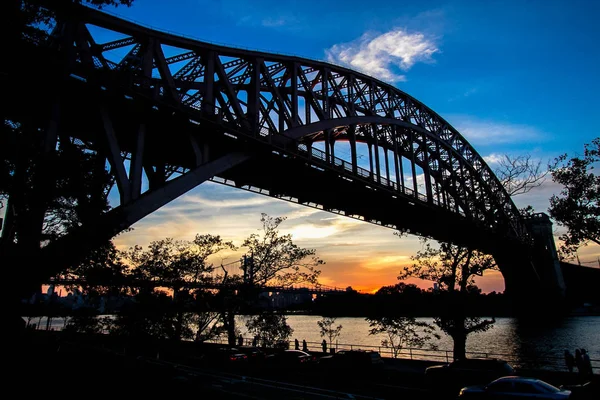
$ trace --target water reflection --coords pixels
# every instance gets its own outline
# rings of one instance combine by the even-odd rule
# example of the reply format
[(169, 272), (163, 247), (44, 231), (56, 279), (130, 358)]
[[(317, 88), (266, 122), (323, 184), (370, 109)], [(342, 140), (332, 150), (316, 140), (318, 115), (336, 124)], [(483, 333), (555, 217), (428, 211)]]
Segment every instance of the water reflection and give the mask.
[[(550, 367), (566, 370), (563, 358), (564, 350), (568, 349), (573, 353), (576, 348), (586, 348), (592, 360), (600, 360), (600, 316), (578, 316), (559, 319), (534, 319), (497, 318), (493, 327), (488, 331), (469, 335), (467, 342), (467, 350), (470, 356), (495, 356), (512, 360), (516, 367)], [(369, 327), (364, 318), (338, 318), (336, 323), (344, 325), (338, 341), (339, 346), (343, 344), (380, 347), (383, 335), (372, 336), (368, 334)], [(298, 339), (307, 341), (312, 350), (320, 350), (320, 344), (323, 338), (320, 337), (317, 322), (322, 317), (311, 315), (290, 315), (287, 322), (294, 330), (291, 340)], [(452, 340), (442, 333), (440, 340), (435, 343), (442, 350), (448, 350), (451, 358)], [(250, 337), (246, 329), (244, 316), (238, 316), (236, 320), (241, 333), (246, 337)], [(56, 330), (63, 329), (65, 321), (61, 318), (53, 318), (49, 327)], [(46, 318), (35, 318), (30, 321), (45, 329), (46, 325)], [(432, 324), (433, 318), (420, 318), (418, 319)], [(389, 356), (384, 347), (379, 349), (383, 355)]]
[(600, 341), (600, 317), (569, 317), (558, 319), (512, 319), (508, 321), (513, 331), (512, 338), (512, 352), (525, 366), (534, 368), (545, 367), (554, 359), (554, 364), (562, 364), (562, 356), (565, 350), (569, 350), (574, 353), (575, 348), (585, 348), (589, 351), (592, 358), (598, 358), (600, 351), (599, 347)]

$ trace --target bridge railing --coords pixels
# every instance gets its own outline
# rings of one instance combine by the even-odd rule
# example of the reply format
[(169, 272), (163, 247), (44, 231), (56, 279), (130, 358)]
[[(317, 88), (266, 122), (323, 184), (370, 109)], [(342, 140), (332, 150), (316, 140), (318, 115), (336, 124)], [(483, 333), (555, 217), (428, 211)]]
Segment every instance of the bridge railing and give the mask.
[[(428, 200), (427, 196), (403, 185), (402, 185), (399, 191), (397, 183), (380, 175), (375, 174), (368, 170), (357, 166), (356, 169), (356, 173), (359, 177), (364, 178), (378, 184), (392, 189), (393, 191), (400, 192), (407, 196), (414, 197), (423, 202), (427, 202)], [(297, 148), (299, 152), (305, 154), (312, 160), (318, 160), (329, 166), (339, 167), (345, 171), (354, 174), (352, 163), (337, 157), (329, 157), (332, 161), (328, 161), (326, 152), (312, 147), (309, 155), (308, 146), (305, 144), (299, 144)], [(435, 205), (441, 206), (441, 203), (434, 198), (432, 201)]]

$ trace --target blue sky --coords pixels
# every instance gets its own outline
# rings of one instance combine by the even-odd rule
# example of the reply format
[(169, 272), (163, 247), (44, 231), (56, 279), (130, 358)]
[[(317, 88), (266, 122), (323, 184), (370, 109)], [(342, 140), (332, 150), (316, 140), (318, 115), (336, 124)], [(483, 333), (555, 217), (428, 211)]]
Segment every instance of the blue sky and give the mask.
[[(600, 29), (600, 1), (454, 1), (390, 2), (338, 1), (266, 1), (182, 0), (176, 1), (136, 0), (132, 7), (106, 8), (111, 12), (145, 25), (211, 42), (329, 61), (362, 71), (394, 85), (425, 103), (458, 129), (494, 169), (494, 159), (505, 154), (513, 156), (529, 154), (544, 163), (564, 152), (574, 155), (583, 151), (583, 144), (600, 135), (600, 129), (594, 118), (599, 111)], [(419, 247), (416, 238), (397, 239), (390, 230), (210, 183), (204, 184), (135, 225), (133, 231), (119, 236), (115, 242), (124, 247), (166, 237), (189, 238), (195, 233), (219, 234), (238, 242), (258, 228), (261, 212), (289, 217), (282, 227), (294, 235), (300, 245), (314, 247), (327, 263), (323, 268), (324, 282), (339, 286), (353, 285), (368, 290), (386, 284), (394, 284), (400, 268)], [(549, 197), (561, 189), (550, 181), (532, 193), (515, 198), (518, 207), (531, 204), (539, 211), (546, 211)], [(485, 290), (502, 290), (501, 277), (491, 274), (480, 281)], [(598, 247), (589, 246), (580, 251), (580, 259), (590, 265), (600, 254)]]

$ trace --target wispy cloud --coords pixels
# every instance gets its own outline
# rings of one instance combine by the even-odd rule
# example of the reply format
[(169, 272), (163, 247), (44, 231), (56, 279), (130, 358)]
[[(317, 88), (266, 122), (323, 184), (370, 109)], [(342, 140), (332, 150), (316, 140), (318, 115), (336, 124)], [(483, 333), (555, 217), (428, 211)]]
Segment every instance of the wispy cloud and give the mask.
[(357, 69), (367, 74), (389, 82), (406, 81), (405, 75), (397, 73), (397, 69), (407, 71), (418, 62), (430, 63), (434, 62), (432, 55), (440, 51), (434, 39), (420, 32), (410, 33), (403, 29), (397, 28), (380, 35), (369, 31), (356, 40), (348, 43), (337, 44), (325, 51), (328, 61)]
[(512, 123), (478, 119), (470, 116), (458, 115), (449, 116), (445, 119), (453, 126), (471, 143), (475, 145), (493, 145), (498, 144), (521, 143), (534, 140), (538, 140), (544, 136), (542, 132), (536, 128), (531, 126), (520, 124), (512, 124)]
[(181, 207), (188, 209), (192, 205), (201, 206), (227, 208), (236, 208), (241, 207), (245, 208), (253, 206), (260, 206), (277, 201), (267, 197), (245, 196), (235, 199), (220, 198), (212, 199), (207, 198), (200, 195), (191, 195), (184, 195), (181, 199)]
[(271, 17), (265, 18), (261, 20), (261, 25), (265, 27), (279, 27), (295, 22), (295, 18), (292, 16), (279, 16), (275, 17)]
[(451, 102), (456, 101), (467, 98), (478, 93), (479, 93), (480, 89), (479, 87), (472, 87), (456, 95), (449, 98), (448, 101)]
[(493, 153), (486, 156), (483, 156), (483, 158), (488, 165), (498, 164), (502, 160), (505, 158), (505, 155), (501, 154)]
[(291, 29), (293, 30), (298, 28), (300, 23), (299, 19), (295, 15), (289, 14), (278, 14), (264, 17), (264, 15), (253, 13), (251, 10), (250, 13), (238, 18), (237, 25), (250, 26), (261, 26), (267, 28), (274, 28), (281, 29), (279, 28)]

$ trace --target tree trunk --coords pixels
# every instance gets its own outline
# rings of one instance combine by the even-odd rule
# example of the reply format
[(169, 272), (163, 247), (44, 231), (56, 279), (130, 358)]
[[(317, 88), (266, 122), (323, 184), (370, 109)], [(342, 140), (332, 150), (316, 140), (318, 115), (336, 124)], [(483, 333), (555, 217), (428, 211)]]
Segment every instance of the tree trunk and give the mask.
[(175, 287), (173, 294), (173, 303), (176, 308), (175, 329), (173, 340), (181, 340), (183, 327), (183, 317), (182, 304), (180, 304), (180, 287)]
[(464, 328), (465, 321), (465, 317), (455, 317), (454, 320), (454, 330), (452, 335), (453, 343), (453, 356), (454, 360), (466, 359), (466, 344), (467, 334)]
[(236, 345), (235, 324), (235, 314), (232, 310), (228, 310), (226, 313), (226, 325), (228, 337), (228, 343), (231, 347)]

